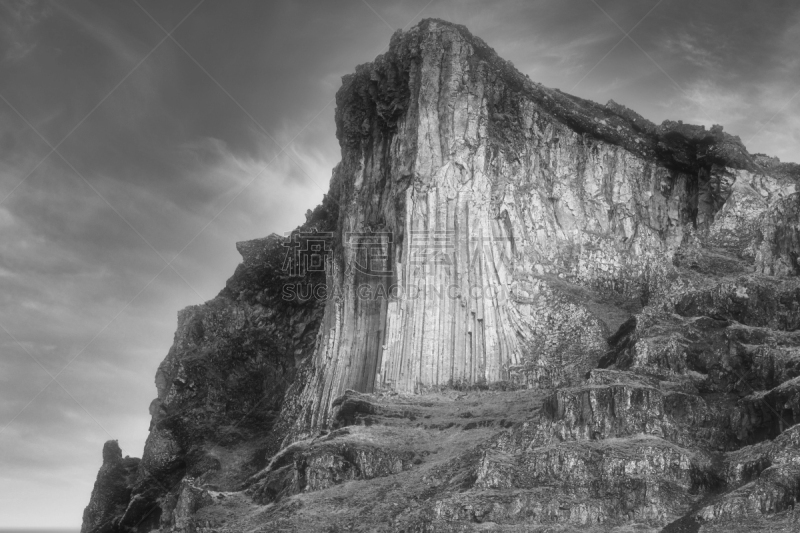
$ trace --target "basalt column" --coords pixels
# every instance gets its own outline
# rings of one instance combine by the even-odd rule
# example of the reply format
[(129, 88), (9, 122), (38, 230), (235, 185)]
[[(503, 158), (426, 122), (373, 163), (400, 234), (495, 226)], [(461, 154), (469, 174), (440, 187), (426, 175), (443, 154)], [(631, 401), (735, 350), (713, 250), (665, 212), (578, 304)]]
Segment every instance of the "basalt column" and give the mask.
[(636, 297), (652, 293), (671, 264), (671, 255), (682, 241), (688, 177), (634, 151), (578, 132), (559, 116), (570, 98), (531, 82), (460, 27), (428, 21), (407, 32), (394, 35), (389, 52), (345, 78), (337, 97), (337, 131), (343, 158), (335, 170), (330, 192), (340, 205), (336, 250), (327, 275), (336, 297), (328, 300), (309, 382), (302, 395), (304, 414), (298, 427), (323, 425), (332, 401), (348, 388), (368, 392), (377, 387), (412, 392), (433, 386), (511, 381), (534, 385), (543, 379), (560, 383), (591, 368), (605, 348), (606, 326), (584, 306), (572, 302), (561, 287), (565, 282)]

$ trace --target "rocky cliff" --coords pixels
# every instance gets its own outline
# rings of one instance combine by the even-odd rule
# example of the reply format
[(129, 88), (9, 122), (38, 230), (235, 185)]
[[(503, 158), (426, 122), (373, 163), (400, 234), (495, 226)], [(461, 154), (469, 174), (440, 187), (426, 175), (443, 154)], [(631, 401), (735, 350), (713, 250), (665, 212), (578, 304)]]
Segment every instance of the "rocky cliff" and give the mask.
[(800, 489), (800, 282), (800, 192), (800, 167), (747, 151), (740, 141), (721, 130), (666, 121), (658, 126), (613, 101), (603, 106), (541, 86), (521, 74), (463, 27), (428, 19), (407, 32), (394, 34), (388, 52), (345, 78), (337, 96), (336, 126), (342, 153), (324, 202), (288, 240), (274, 236), (237, 245), (244, 261), (215, 300), (180, 312), (175, 342), (157, 372), (150, 433), (141, 461), (122, 458), (117, 444), (106, 444), (104, 463), (84, 519), (84, 533), (124, 531), (405, 531), (540, 530), (743, 531), (798, 528), (794, 507)]

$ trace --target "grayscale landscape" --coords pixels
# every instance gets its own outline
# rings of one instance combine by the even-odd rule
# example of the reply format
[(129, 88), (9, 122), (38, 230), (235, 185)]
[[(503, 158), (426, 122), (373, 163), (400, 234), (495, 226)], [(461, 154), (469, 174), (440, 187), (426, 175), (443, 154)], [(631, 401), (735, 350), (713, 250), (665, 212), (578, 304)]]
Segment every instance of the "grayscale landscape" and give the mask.
[(17, 1), (4, 4), (1, 92), (3, 156), (0, 172), (2, 383), (0, 526), (0, 531), (110, 533), (367, 532), (704, 532), (797, 531), (800, 526), (800, 169), (800, 71), (794, 43), (800, 35), (800, 8), (789, 2), (584, 1), (267, 3), (135, 2), (98, 3)]

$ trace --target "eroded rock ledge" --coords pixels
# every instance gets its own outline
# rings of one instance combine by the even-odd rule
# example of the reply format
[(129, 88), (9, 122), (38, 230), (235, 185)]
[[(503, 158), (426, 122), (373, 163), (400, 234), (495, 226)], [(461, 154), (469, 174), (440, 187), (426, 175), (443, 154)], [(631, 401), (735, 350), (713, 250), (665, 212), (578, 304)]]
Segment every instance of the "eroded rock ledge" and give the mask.
[[(117, 444), (107, 443), (101, 471), (84, 518), (83, 532), (318, 531), (368, 531), (577, 530), (708, 531), (797, 530), (795, 504), (800, 493), (800, 264), (800, 167), (747, 151), (738, 138), (721, 130), (667, 121), (658, 126), (612, 100), (605, 107), (530, 81), (463, 27), (428, 19), (408, 31), (394, 34), (388, 52), (345, 78), (337, 96), (336, 125), (342, 153), (324, 202), (296, 232), (292, 242), (330, 249), (324, 270), (286, 271), (287, 243), (277, 235), (236, 245), (244, 260), (217, 298), (181, 312), (175, 341), (156, 375), (158, 397), (150, 407), (153, 420), (142, 460), (122, 459)], [(287, 286), (326, 286), (329, 299), (308, 298), (302, 291), (285, 292)]]

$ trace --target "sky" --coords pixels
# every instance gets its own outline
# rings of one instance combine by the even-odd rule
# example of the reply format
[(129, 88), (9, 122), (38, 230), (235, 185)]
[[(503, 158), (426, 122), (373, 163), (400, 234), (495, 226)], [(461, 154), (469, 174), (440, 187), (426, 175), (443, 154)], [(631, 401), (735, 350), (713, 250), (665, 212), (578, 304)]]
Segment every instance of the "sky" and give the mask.
[(290, 231), (320, 202), (340, 153), (334, 127), (334, 97), (343, 76), (386, 50), (392, 32), (432, 16), (463, 24), (533, 80), (603, 104), (612, 98), (657, 123), (667, 119), (707, 125), (721, 124), (727, 132), (741, 137), (749, 150), (800, 163), (800, 4), (792, 0), (519, 0), (491, 2), (472, 0), (203, 1), (193, 0), (30, 1), (6, 0), (0, 4), (0, 527), (77, 527), (90, 495), (106, 439), (118, 439), (124, 454), (140, 457), (149, 427), (148, 405), (155, 396), (154, 374), (171, 345), (178, 310), (215, 297), (240, 260), (234, 242)]

